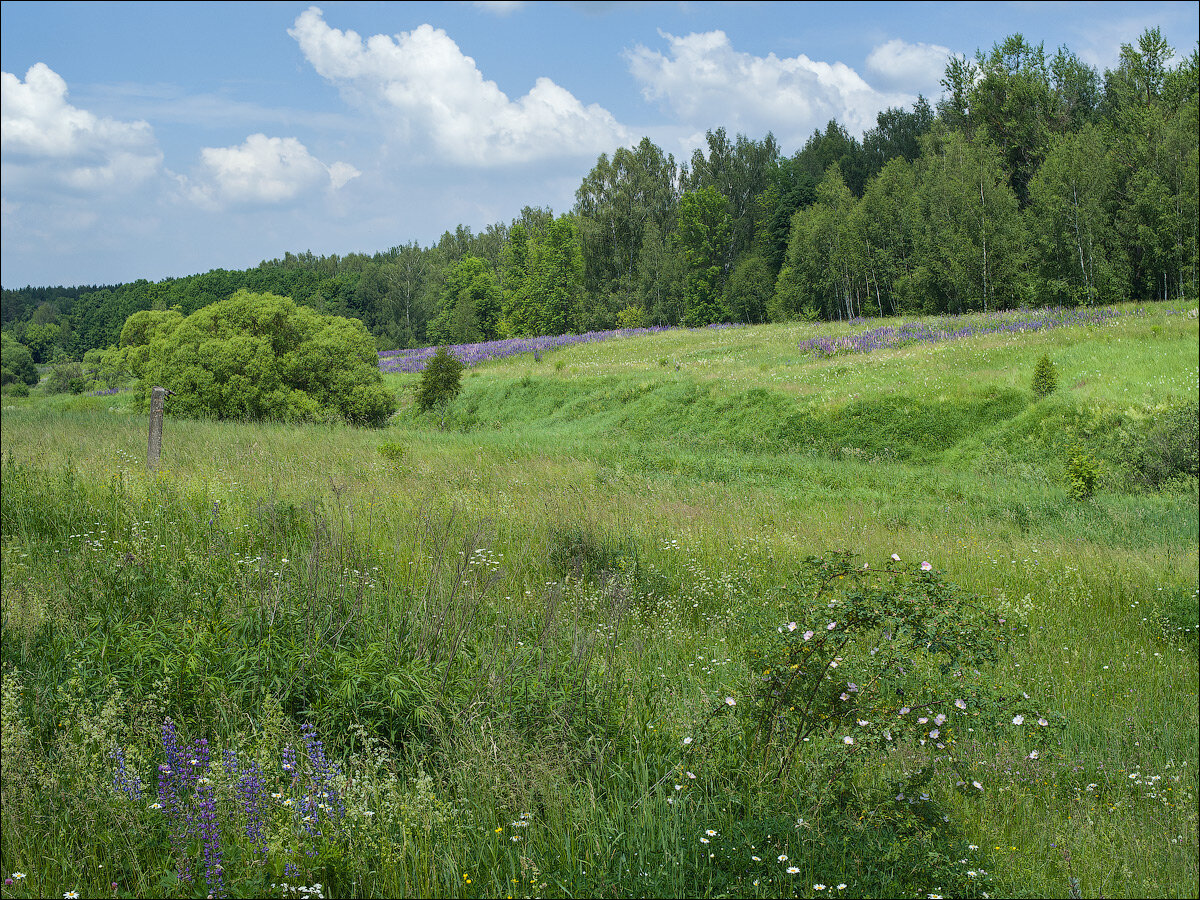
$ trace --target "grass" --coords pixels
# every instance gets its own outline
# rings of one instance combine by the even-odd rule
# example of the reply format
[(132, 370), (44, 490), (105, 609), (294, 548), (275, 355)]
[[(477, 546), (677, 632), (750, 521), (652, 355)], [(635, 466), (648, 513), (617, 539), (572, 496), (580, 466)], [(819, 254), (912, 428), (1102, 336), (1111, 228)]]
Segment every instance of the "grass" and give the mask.
[[(3, 412), (4, 873), (27, 872), (3, 896), (113, 892), (135, 897), (203, 892), (178, 883), (162, 818), (113, 794), (109, 747), (128, 746), (152, 792), (158, 726), (171, 714), (187, 733), (273, 764), (310, 720), (344, 768), (345, 832), (307, 856), (277, 819), (269, 864), (255, 868), (230, 830), (227, 884), (278, 894), (271, 884), (321, 881), (325, 895), (824, 895), (813, 884), (859, 896), (954, 894), (1061, 896), (1073, 874), (1089, 896), (1194, 896), (1197, 892), (1197, 490), (1194, 476), (1149, 491), (1130, 462), (1165, 413), (1197, 399), (1197, 318), (1155, 305), (1096, 326), (974, 339), (820, 360), (796, 352), (798, 341), (854, 327), (798, 325), (657, 334), (488, 363), (468, 373), (443, 430), (408, 406), (384, 431), (167, 419), (161, 472), (144, 472), (146, 421), (114, 397), (8, 399)], [(1065, 723), (1047, 745), (1014, 728), (961, 741), (958, 752), (987, 790), (963, 795), (938, 778), (928, 787), (938, 828), (883, 818), (867, 829), (740, 763), (722, 713), (711, 738), (684, 745), (728, 695), (743, 698), (755, 680), (748, 649), (758, 628), (785, 620), (802, 558), (847, 548), (872, 565), (926, 560), (1016, 627), (995, 676), (1019, 684)], [(1101, 485), (1090, 501), (1072, 501), (1065, 479), (1065, 455), (1078, 444), (1101, 460)], [(1035, 404), (1028, 385), (1043, 353), (1057, 366), (1060, 390)], [(408, 399), (417, 376), (385, 376)], [(885, 768), (913, 768), (894, 754)]]

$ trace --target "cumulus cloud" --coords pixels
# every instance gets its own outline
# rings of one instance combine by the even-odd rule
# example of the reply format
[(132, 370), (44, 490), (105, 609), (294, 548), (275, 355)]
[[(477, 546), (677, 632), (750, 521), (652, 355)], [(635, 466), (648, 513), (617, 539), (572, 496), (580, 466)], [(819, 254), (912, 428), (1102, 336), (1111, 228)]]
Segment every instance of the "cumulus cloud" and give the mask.
[(668, 44), (667, 54), (639, 45), (627, 53), (628, 69), (641, 84), (644, 98), (664, 103), (683, 121), (703, 129), (720, 123), (732, 129), (758, 135), (769, 129), (786, 142), (798, 143), (834, 118), (854, 133), (875, 126), (877, 113), (888, 106), (905, 105), (915, 100), (915, 93), (877, 91), (847, 64), (816, 61), (803, 54), (793, 57), (778, 57), (772, 52), (763, 58), (735, 50), (726, 34), (720, 30), (680, 37), (659, 31)]
[(631, 137), (606, 109), (594, 104), (585, 107), (576, 97), (546, 77), (538, 78), (529, 93), (514, 102), (492, 81), (486, 80), (471, 57), (466, 56), (445, 31), (427, 25), (393, 36), (378, 34), (364, 40), (355, 32), (330, 28), (319, 9), (313, 6), (299, 16), (289, 32), (318, 73), (341, 88), (347, 99), (379, 111), (406, 140), (419, 140), (426, 135), (438, 157), (462, 164), (482, 166), (597, 153), (628, 142)]
[(940, 45), (923, 43), (909, 43), (899, 39), (892, 39), (874, 48), (866, 59), (866, 67), (883, 85), (911, 92), (920, 92), (929, 95), (937, 92), (949, 58), (955, 54), (948, 48)]
[(288, 202), (306, 193), (325, 187), (336, 191), (361, 173), (353, 166), (342, 161), (327, 165), (312, 155), (297, 138), (268, 137), (260, 133), (250, 135), (242, 145), (219, 148), (203, 148), (201, 152), (201, 179), (191, 187), (191, 198), (205, 206), (274, 204)]
[(23, 81), (9, 72), (0, 73), (0, 147), (4, 156), (4, 182), (6, 186), (51, 185), (81, 193), (93, 193), (106, 190), (125, 191), (161, 172), (162, 155), (150, 125), (143, 121), (128, 122), (99, 116), (69, 104), (66, 80), (40, 61), (28, 70)]

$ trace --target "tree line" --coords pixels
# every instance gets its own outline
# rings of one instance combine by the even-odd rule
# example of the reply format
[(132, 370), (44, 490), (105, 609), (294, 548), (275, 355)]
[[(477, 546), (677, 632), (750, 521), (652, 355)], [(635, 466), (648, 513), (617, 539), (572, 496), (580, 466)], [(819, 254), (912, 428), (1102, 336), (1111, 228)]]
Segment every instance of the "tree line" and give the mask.
[(124, 323), (135, 311), (178, 309), (185, 316), (241, 290), (276, 293), (319, 312), (360, 319), (380, 350), (656, 324), (685, 325), (953, 312), (1197, 296), (1198, 52), (1179, 60), (1156, 28), (1121, 49), (1118, 65), (1100, 74), (1064, 46), (1051, 54), (1017, 34), (972, 57), (949, 60), (940, 101), (884, 110), (860, 141), (834, 120), (788, 157), (770, 133), (760, 140), (713, 129), (688, 161), (679, 162), (648, 139), (599, 157), (578, 188), (574, 208), (564, 214), (533, 207), (477, 233), (462, 225), (427, 248), (411, 242), (369, 255), (291, 254), (242, 271), (216, 270), (189, 277), (106, 286), (4, 289), (0, 316), (4, 329), (40, 362), (118, 344)]

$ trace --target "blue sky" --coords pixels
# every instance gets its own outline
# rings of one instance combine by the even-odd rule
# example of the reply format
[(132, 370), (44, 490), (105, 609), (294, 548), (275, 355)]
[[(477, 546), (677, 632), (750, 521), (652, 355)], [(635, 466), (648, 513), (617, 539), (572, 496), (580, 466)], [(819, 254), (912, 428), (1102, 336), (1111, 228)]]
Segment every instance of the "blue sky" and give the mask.
[(1193, 51), (1200, 22), (1197, 3), (317, 3), (4, 3), (0, 7), (0, 67), (3, 71), (2, 175), (2, 278), (4, 286), (113, 282), (250, 266), (288, 251), (371, 252), (415, 240), (426, 246), (460, 222), (480, 231), (491, 222), (511, 220), (525, 204), (569, 210), (575, 190), (598, 156), (647, 135), (681, 161), (718, 125), (758, 138), (771, 130), (789, 155), (832, 117), (860, 134), (886, 106), (910, 104), (919, 92), (934, 99), (947, 56), (986, 48), (1017, 31), (1051, 51), (1063, 43), (1101, 71), (1147, 27), (1157, 25), (1181, 56)]

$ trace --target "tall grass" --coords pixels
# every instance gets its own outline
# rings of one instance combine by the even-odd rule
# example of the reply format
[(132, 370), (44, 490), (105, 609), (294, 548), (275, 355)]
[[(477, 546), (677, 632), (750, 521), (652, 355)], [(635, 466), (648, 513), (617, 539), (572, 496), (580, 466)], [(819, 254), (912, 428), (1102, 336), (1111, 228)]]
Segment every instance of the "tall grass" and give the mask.
[[(820, 361), (797, 351), (811, 325), (641, 336), (486, 364), (468, 378), (444, 429), (408, 410), (386, 431), (167, 420), (161, 472), (144, 472), (145, 421), (102, 399), (76, 410), (33, 396), (3, 409), (3, 875), (23, 871), (3, 896), (61, 895), (187, 896), (206, 893), (200, 832), (180, 843), (199, 879), (180, 883), (168, 820), (151, 807), (165, 717), (186, 737), (257, 760), (276, 790), (265, 862), (258, 862), (236, 807), (236, 779), (215, 761), (212, 771), (229, 891), (277, 896), (319, 883), (324, 896), (827, 895), (972, 894), (1055, 897), (1077, 876), (1087, 896), (1194, 896), (1197, 892), (1197, 491), (1194, 476), (1148, 488), (1135, 459), (1165, 415), (1196, 399), (1197, 320), (1151, 307), (1143, 317), (1016, 337), (996, 335)], [(1014, 728), (962, 739), (958, 751), (985, 789), (964, 794), (934, 777), (919, 822), (908, 806), (864, 826), (747, 766), (735, 751), (743, 700), (761, 675), (749, 652), (760, 629), (790, 620), (804, 557), (847, 548), (870, 564), (929, 561), (1014, 629), (993, 677), (1015, 683), (1063, 719), (1049, 746)], [(286, 753), (306, 757), (301, 725), (311, 724), (336, 762), (345, 814), (322, 841), (305, 845), (284, 807)], [(1072, 501), (1064, 474), (1066, 454), (1079, 444), (1102, 460), (1101, 483), (1092, 500)], [(1056, 363), (1061, 391), (1039, 404), (1027, 393), (1030, 376), (1043, 353)], [(145, 783), (140, 803), (113, 786), (114, 746)], [(880, 765), (914, 772), (918, 760), (895, 754)]]

